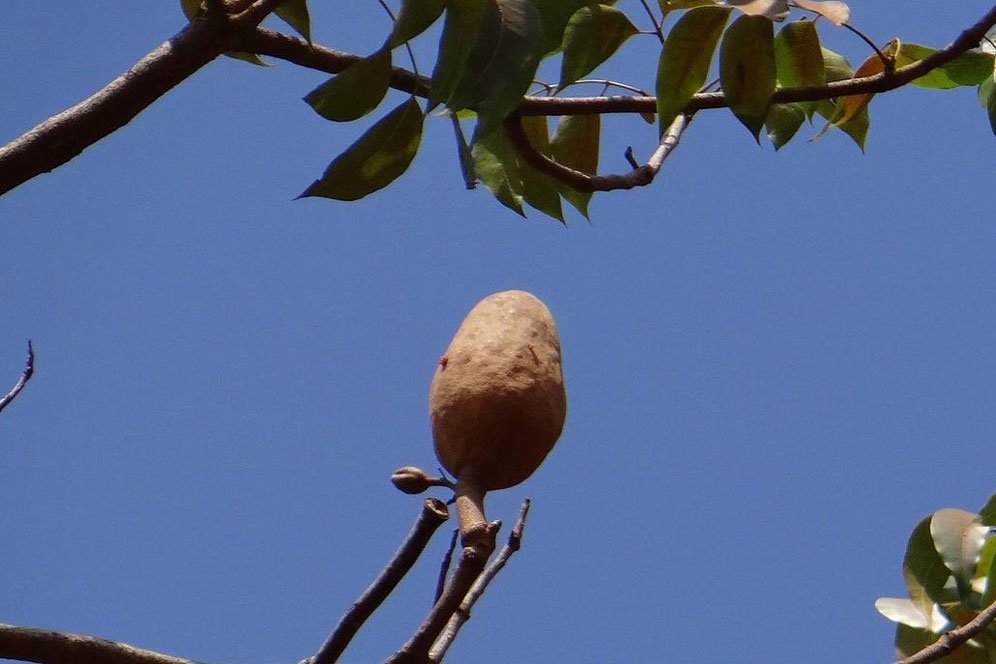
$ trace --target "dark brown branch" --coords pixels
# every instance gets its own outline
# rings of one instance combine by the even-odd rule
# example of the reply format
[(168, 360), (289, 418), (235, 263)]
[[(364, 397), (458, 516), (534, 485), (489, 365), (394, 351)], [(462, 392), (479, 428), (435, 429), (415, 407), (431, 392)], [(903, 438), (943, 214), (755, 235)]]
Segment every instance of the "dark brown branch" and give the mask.
[(88, 147), (125, 125), (156, 100), (223, 52), (237, 46), (239, 32), (253, 29), (278, 4), (280, 0), (258, 0), (237, 15), (231, 16), (210, 14), (193, 21), (171, 39), (144, 57), (131, 68), (91, 97), (43, 122), (0, 149), (0, 195), (41, 174), (49, 172), (72, 159)]
[(315, 656), (310, 659), (311, 664), (330, 664), (337, 661), (349, 643), (364, 623), (383, 602), (415, 563), (433, 534), (449, 517), (448, 507), (441, 501), (434, 498), (427, 498), (424, 502), (419, 516), (405, 540), (392, 559), (380, 574), (340, 620), (326, 641)]
[(0, 624), (0, 658), (48, 664), (149, 664), (197, 664), (193, 661), (94, 637)]
[(985, 629), (996, 617), (996, 601), (978, 614), (971, 622), (945, 633), (935, 642), (909, 657), (899, 661), (895, 664), (926, 664), (937, 660), (944, 656), (949, 654)]
[(402, 648), (385, 662), (385, 664), (425, 664), (428, 660), (429, 650), (461, 603), (475, 581), (481, 574), (495, 547), (495, 537), (500, 526), (500, 522), (491, 522), (480, 537), (475, 537), (473, 545), (464, 547), (457, 567), (444, 592), (434, 606), (429, 615), (416, 632)]
[(452, 615), (445, 628), (433, 645), (429, 652), (429, 661), (435, 663), (442, 661), (447, 651), (454, 641), (460, 629), (470, 619), (472, 608), (484, 593), (491, 582), (505, 566), (513, 555), (521, 548), (522, 535), (526, 519), (532, 502), (527, 498), (521, 506), (517, 520), (509, 535), (508, 540), (495, 559), (477, 579), (467, 593), (456, 612)]
[(625, 174), (591, 175), (559, 164), (537, 150), (530, 142), (522, 127), (520, 118), (514, 115), (504, 123), (504, 128), (511, 143), (515, 146), (523, 160), (538, 171), (545, 173), (581, 192), (625, 190), (648, 185), (653, 181), (666, 159), (680, 143), (681, 137), (691, 121), (691, 116), (679, 115), (663, 136), (656, 150), (646, 164), (637, 167)]
[(433, 599), (433, 605), (437, 602), (443, 593), (451, 565), (453, 556), (459, 536), (459, 529), (455, 528), (452, 533), (451, 539), (449, 545), (441, 563), (439, 573), (437, 577), (437, 585)]
[(15, 384), (7, 394), (0, 399), (0, 412), (14, 400), (34, 374), (34, 354), (32, 342), (28, 340), (28, 353), (26, 365), (19, 378)]

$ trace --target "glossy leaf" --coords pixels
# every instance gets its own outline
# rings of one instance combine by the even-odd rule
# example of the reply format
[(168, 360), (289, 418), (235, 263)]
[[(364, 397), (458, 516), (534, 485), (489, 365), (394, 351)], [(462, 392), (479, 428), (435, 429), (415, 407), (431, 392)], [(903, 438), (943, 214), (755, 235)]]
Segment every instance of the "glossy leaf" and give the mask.
[[(814, 21), (794, 21), (784, 26), (774, 38), (777, 79), (781, 86), (787, 88), (822, 86), (826, 83), (825, 63), (818, 33)], [(817, 102), (800, 102), (800, 106), (805, 112), (808, 119), (816, 112)]]
[(976, 520), (977, 515), (963, 510), (949, 508), (939, 510), (931, 517), (930, 531), (936, 549), (945, 565), (954, 575), (963, 599), (966, 597), (966, 589), (974, 572), (975, 562), (982, 545), (982, 540), (978, 535)]
[[(950, 593), (944, 589), (951, 572), (936, 549), (931, 533), (931, 517), (927, 517), (920, 522), (914, 530), (909, 540), (904, 560), (904, 570), (908, 572), (919, 587), (912, 585), (911, 580), (907, 580), (908, 591), (916, 601), (920, 587), (932, 603), (942, 603), (952, 599)], [(928, 607), (921, 606), (921, 610), (930, 611)]]
[(595, 4), (581, 8), (573, 15), (565, 28), (563, 42), (563, 54), (559, 85), (558, 88), (563, 88), (589, 73), (613, 55), (625, 41), (639, 31), (623, 12), (613, 7), (606, 5)]
[(776, 85), (776, 71), (773, 28), (771, 21), (761, 16), (742, 16), (735, 21), (726, 32), (720, 46), (720, 80), (726, 99), (735, 115), (750, 131), (757, 141), (766, 117)]
[(730, 9), (715, 7), (700, 7), (689, 11), (678, 20), (669, 32), (665, 40), (659, 61), (656, 85), (658, 124), (662, 135), (684, 108), (693, 95), (704, 85), (716, 47), (730, 14)]
[[(587, 115), (565, 116), (561, 118), (556, 131), (550, 142), (550, 153), (552, 158), (559, 163), (578, 171), (591, 175), (597, 172), (601, 126), (601, 116), (596, 114)], [(579, 192), (565, 185), (561, 185), (562, 196), (588, 219), (588, 207), (592, 194), (588, 192)]]
[(794, 0), (796, 5), (800, 7), (817, 13), (823, 16), (836, 25), (840, 26), (849, 20), (850, 11), (849, 7), (846, 3), (832, 0), (819, 1), (813, 0)]
[(441, 103), (448, 103), (465, 73), (467, 60), (475, 44), (488, 4), (479, 0), (446, 0), (446, 16), (442, 34), (439, 41), (439, 49), (431, 83), (429, 102), (430, 109)]
[[(962, 86), (973, 86), (978, 85), (993, 73), (994, 59), (992, 55), (975, 51), (967, 51), (950, 62), (911, 82), (915, 85), (928, 88), (947, 89)], [(902, 43), (896, 54), (896, 66), (900, 67), (909, 65), (924, 59), (935, 53), (935, 49), (916, 44)]]
[(355, 142), (329, 165), (321, 178), (308, 187), (301, 197), (318, 196), (341, 200), (357, 200), (390, 184), (406, 170), (417, 152), (421, 137), (424, 116), (420, 106), (415, 98), (411, 98), (398, 106), (371, 127)]
[(539, 16), (529, 0), (483, 0), (486, 8), (470, 52), (452, 93), (446, 101), (450, 109), (473, 108), (479, 115), (474, 141), (491, 133), (510, 112), (516, 108), (532, 81), (539, 61), (541, 36)]
[[(545, 174), (538, 171), (520, 159), (520, 174), (522, 181), (523, 198), (527, 204), (564, 224), (564, 219), (559, 190), (555, 181)], [(521, 119), (523, 129), (531, 144), (540, 152), (548, 155), (550, 151), (547, 118), (543, 116), (526, 116)]]
[(927, 629), (929, 625), (929, 619), (913, 601), (903, 598), (878, 598), (875, 603), (875, 607), (883, 616), (892, 621), (920, 629)]
[(789, 8), (787, 0), (727, 0), (727, 4), (750, 16), (761, 16), (772, 21), (782, 21), (789, 15)]
[(403, 0), (401, 5), (392, 32), (387, 41), (388, 48), (394, 48), (416, 37), (424, 32), (440, 17), (446, 4), (446, 0)]
[(993, 133), (996, 134), (996, 82), (993, 77), (989, 77), (983, 81), (979, 88), (978, 94), (980, 102), (987, 112)]
[(509, 145), (504, 131), (496, 131), (478, 141), (473, 147), (472, 154), (476, 173), (482, 182), (502, 204), (520, 215), (525, 216), (522, 206), (522, 185), (517, 154), (514, 148)]
[(996, 526), (996, 492), (989, 499), (984, 507), (979, 512), (980, 523), (990, 526)]
[(307, 0), (286, 0), (274, 10), (275, 14), (309, 42), (311, 42), (311, 32), (310, 17)]
[(794, 137), (806, 118), (806, 114), (799, 104), (773, 104), (769, 109), (768, 115), (765, 121), (768, 136), (777, 151)]
[(392, 58), (390, 49), (384, 49), (355, 63), (306, 95), (304, 99), (318, 114), (329, 120), (340, 122), (352, 121), (365, 115), (375, 109), (384, 97), (389, 87), (392, 68)]

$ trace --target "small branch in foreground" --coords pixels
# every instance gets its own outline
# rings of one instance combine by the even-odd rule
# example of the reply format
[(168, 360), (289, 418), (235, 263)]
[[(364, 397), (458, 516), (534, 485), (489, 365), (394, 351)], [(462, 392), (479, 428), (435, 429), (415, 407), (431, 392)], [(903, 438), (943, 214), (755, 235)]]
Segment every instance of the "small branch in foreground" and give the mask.
[(559, 164), (540, 152), (531, 144), (522, 127), (520, 118), (514, 115), (504, 123), (504, 128), (510, 141), (516, 148), (526, 163), (538, 170), (582, 192), (625, 190), (650, 184), (659, 172), (664, 162), (679, 144), (682, 136), (690, 123), (691, 116), (679, 115), (664, 134), (656, 150), (646, 164), (636, 167), (627, 174), (591, 175)]
[(16, 383), (7, 394), (0, 399), (0, 412), (14, 400), (34, 374), (34, 354), (32, 342), (28, 340), (28, 354), (25, 367)]
[(935, 642), (907, 658), (900, 660), (895, 664), (926, 664), (937, 660), (944, 656), (949, 654), (985, 629), (996, 617), (996, 601), (981, 612), (971, 621), (962, 626), (945, 633)]
[(460, 629), (471, 618), (471, 610), (486, 590), (489, 584), (505, 566), (509, 560), (521, 547), (521, 541), (526, 519), (532, 502), (527, 498), (521, 506), (517, 520), (509, 535), (508, 540), (495, 559), (477, 579), (469, 590), (458, 608), (451, 617), (444, 630), (436, 640), (429, 652), (429, 661), (435, 663), (441, 662), (447, 651), (454, 641)]
[(402, 647), (399, 651), (385, 661), (385, 664), (424, 664), (427, 660), (429, 650), (461, 603), (475, 581), (481, 574), (495, 547), (495, 539), (501, 522), (493, 522), (486, 525), (486, 530), (481, 537), (475, 539), (474, 546), (465, 546), (456, 570), (442, 595), (428, 616), (415, 633)]
[(420, 514), (404, 542), (381, 573), (340, 620), (326, 641), (315, 656), (307, 660), (311, 664), (330, 664), (339, 658), (362, 625), (383, 602), (415, 563), (433, 534), (449, 517), (449, 510), (443, 502), (434, 498), (428, 498), (424, 501)]
[(454, 553), (459, 536), (459, 529), (455, 528), (452, 533), (450, 542), (445, 555), (440, 565), (440, 569), (437, 580), (437, 585), (433, 600), (433, 604), (438, 602), (443, 593)]
[(94, 637), (0, 624), (0, 659), (11, 659), (46, 664), (92, 664), (96, 662), (103, 664), (198, 664), (193, 661)]

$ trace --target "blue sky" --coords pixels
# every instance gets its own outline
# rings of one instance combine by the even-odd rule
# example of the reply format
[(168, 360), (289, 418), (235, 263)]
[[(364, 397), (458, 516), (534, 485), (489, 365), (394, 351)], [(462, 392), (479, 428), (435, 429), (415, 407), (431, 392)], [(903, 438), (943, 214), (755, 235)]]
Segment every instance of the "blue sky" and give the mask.
[[(358, 203), (294, 199), (364, 125), (330, 125), (299, 99), (327, 77), (282, 63), (265, 70), (227, 59), (215, 62), (71, 163), (0, 198), (0, 384), (15, 382), (29, 337), (37, 344), (37, 376), (1, 418), (0, 621), (97, 635), (209, 662), (289, 662), (306, 657), (393, 552), (418, 512), (420, 499), (401, 495), (386, 480), (399, 465), (433, 467), (426, 394), (435, 363), (467, 310), (492, 291), (529, 289), (546, 301), (560, 325), (569, 398), (568, 424), (557, 448), (527, 484), (489, 496), (489, 516), (511, 523), (523, 496), (535, 500), (522, 550), (477, 607), (448, 661), (589, 662), (890, 661), (894, 628), (873, 609), (875, 597), (903, 595), (900, 566), (908, 535), (919, 519), (939, 507), (980, 508), (995, 488), (990, 461), (994, 435), (996, 234), (991, 213), (993, 135), (971, 89), (941, 92), (910, 88), (876, 98), (867, 155), (838, 133), (811, 144), (799, 139), (778, 153), (759, 147), (728, 112), (702, 112), (653, 187), (594, 197), (591, 224), (573, 214), (566, 228), (535, 213), (524, 221), (496, 203), (484, 189), (464, 191), (448, 122), (432, 118), (411, 171), (390, 188)], [(3, 142), (90, 94), (183, 26), (179, 3), (12, 3), (0, 32)], [(447, 535), (441, 532), (420, 564), (352, 645), (343, 662), (379, 662), (405, 640), (426, 612)], [(853, 2), (853, 22), (881, 43), (893, 37), (940, 47), (992, 6), (984, 0), (964, 0), (956, 5), (897, 10), (894, 2)], [(375, 2), (313, 3), (314, 35), (319, 43), (364, 54), (379, 46), (388, 26)], [(605, 170), (623, 171), (625, 146), (647, 155), (655, 130), (637, 120), (611, 119), (602, 145)], [(619, 76), (651, 87), (655, 44), (646, 36), (622, 58)], [(824, 31), (828, 44), (858, 64), (867, 52), (853, 35)], [(425, 43), (420, 68), (430, 70), (432, 45)]]

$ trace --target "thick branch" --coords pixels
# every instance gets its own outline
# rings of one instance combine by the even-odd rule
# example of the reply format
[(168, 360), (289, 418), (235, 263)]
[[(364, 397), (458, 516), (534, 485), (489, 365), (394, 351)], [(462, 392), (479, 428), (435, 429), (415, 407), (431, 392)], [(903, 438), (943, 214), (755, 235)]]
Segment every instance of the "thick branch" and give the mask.
[(19, 378), (15, 384), (7, 394), (0, 398), (0, 412), (14, 400), (34, 374), (34, 353), (31, 341), (29, 339), (28, 344), (28, 353), (26, 365)]
[(229, 16), (210, 13), (193, 21), (171, 39), (144, 57), (131, 68), (88, 99), (50, 118), (0, 149), (0, 195), (43, 173), (49, 172), (72, 159), (88, 147), (125, 125), (160, 97), (226, 50), (233, 50), (240, 32), (253, 29), (282, 0), (257, 0), (235, 16)]
[(310, 664), (330, 664), (337, 661), (349, 643), (364, 623), (383, 602), (415, 563), (434, 533), (449, 517), (449, 511), (445, 504), (435, 498), (429, 498), (424, 501), (419, 517), (401, 546), (381, 573), (340, 620), (317, 654), (310, 660)]
[(94, 637), (0, 624), (0, 658), (48, 664), (163, 664), (197, 664), (193, 661)]
[(899, 661), (895, 664), (926, 664), (937, 660), (953, 651), (984, 630), (996, 617), (996, 601), (978, 614), (972, 621), (960, 627), (945, 633), (935, 642), (909, 657)]

